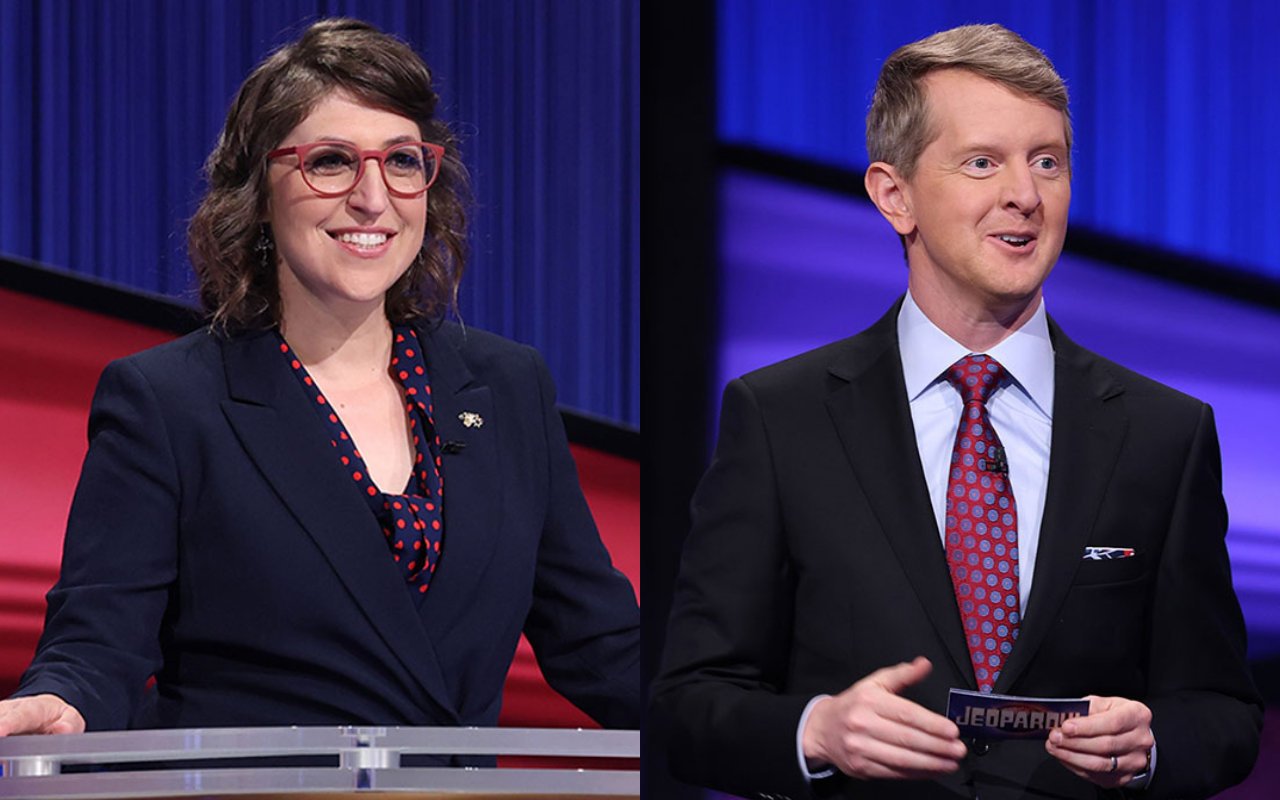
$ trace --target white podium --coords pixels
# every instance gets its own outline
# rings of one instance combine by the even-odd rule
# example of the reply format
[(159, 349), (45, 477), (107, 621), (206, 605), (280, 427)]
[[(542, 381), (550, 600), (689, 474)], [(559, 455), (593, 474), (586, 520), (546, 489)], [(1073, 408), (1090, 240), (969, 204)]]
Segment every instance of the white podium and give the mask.
[[(401, 766), (402, 755), (528, 756), (576, 759), (639, 759), (639, 732), (571, 729), (462, 728), (417, 728), (368, 726), (146, 730), (58, 736), (25, 736), (0, 738), (0, 798), (267, 798), (335, 798), (388, 792), (399, 798), (438, 798), (442, 800), (518, 800), (522, 798), (639, 798), (639, 767), (630, 769), (422, 767)], [(219, 767), (217, 761), (253, 757), (299, 757), (303, 756), (336, 758), (337, 766), (287, 767), (267, 766), (243, 767), (243, 760)], [(112, 771), (83, 771), (107, 764), (113, 765)]]

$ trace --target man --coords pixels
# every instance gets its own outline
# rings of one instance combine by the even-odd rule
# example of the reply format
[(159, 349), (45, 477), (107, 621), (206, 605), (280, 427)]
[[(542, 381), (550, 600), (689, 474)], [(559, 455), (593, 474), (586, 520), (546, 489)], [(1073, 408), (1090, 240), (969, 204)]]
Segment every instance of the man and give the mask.
[[(1262, 707), (1247, 670), (1243, 621), (1230, 582), (1217, 438), (1209, 407), (1077, 347), (1046, 317), (1040, 291), (1063, 245), (1070, 197), (1071, 135), (1065, 85), (1041, 52), (1000, 26), (965, 26), (904, 46), (885, 61), (868, 118), (868, 195), (904, 242), (909, 293), (864, 333), (747, 375), (726, 387), (717, 453), (697, 493), (654, 706), (679, 777), (742, 794), (869, 797), (1100, 797), (1116, 787), (1154, 797), (1203, 797), (1243, 779), (1255, 759)], [(1045, 740), (965, 741), (944, 713), (950, 688), (1038, 697), (1089, 698), (1089, 715), (1066, 722)]]

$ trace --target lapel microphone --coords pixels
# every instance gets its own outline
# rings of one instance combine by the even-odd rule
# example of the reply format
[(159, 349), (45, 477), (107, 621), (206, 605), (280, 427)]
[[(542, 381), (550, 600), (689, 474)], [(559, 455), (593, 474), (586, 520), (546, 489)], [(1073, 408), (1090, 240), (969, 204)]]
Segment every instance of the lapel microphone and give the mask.
[(987, 450), (986, 458), (982, 459), (979, 467), (983, 470), (1007, 476), (1008, 474), (1008, 468), (1006, 456), (1003, 448), (996, 447), (992, 447)]
[(444, 442), (441, 447), (442, 454), (459, 454), (466, 448), (466, 442), (457, 440), (450, 440)]

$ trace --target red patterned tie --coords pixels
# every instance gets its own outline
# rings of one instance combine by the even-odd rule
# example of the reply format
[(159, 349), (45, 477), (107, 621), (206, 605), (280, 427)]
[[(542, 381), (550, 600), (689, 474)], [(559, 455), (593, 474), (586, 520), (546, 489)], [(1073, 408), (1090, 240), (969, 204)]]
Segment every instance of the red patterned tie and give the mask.
[(947, 491), (945, 530), (947, 559), (979, 690), (990, 694), (1018, 635), (1020, 615), (1016, 506), (1010, 484), (1004, 449), (989, 420), (985, 402), (1007, 374), (999, 363), (987, 355), (969, 355), (955, 363), (944, 376), (960, 392), (964, 405), (952, 455)]

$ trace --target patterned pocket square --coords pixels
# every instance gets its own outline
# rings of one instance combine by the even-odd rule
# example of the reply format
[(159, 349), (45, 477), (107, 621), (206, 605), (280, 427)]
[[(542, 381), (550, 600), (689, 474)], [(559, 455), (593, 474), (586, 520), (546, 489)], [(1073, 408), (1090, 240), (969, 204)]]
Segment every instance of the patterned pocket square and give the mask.
[(1132, 548), (1120, 547), (1085, 547), (1083, 558), (1085, 560), (1108, 560), (1129, 558), (1135, 556), (1135, 550)]

